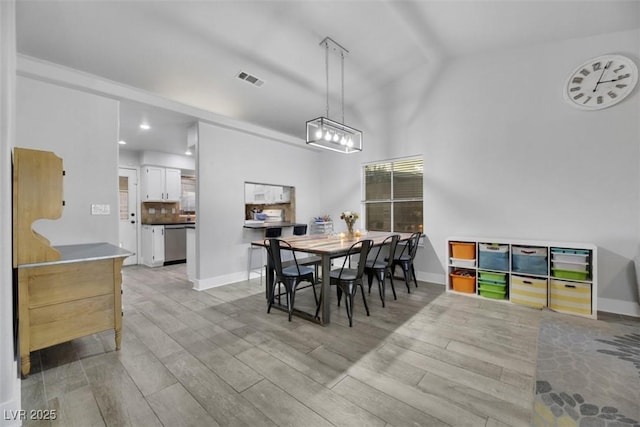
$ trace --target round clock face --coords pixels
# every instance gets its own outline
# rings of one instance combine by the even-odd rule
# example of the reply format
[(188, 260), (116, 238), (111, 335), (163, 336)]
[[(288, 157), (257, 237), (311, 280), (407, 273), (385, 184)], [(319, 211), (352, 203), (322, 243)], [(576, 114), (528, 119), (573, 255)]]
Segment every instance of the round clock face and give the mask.
[(577, 67), (569, 77), (564, 92), (565, 99), (575, 107), (587, 110), (596, 110), (609, 107), (619, 102), (632, 92), (638, 80), (638, 69), (634, 62), (625, 56), (617, 55), (604, 55), (592, 59)]

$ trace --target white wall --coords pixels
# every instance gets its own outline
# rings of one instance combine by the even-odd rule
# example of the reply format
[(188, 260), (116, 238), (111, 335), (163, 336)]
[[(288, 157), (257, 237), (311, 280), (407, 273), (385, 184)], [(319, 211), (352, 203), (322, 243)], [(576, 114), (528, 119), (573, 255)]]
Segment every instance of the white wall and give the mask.
[(181, 169), (186, 174), (193, 175), (195, 170), (195, 158), (193, 157), (159, 152), (151, 151), (138, 151), (128, 150), (120, 148), (118, 156), (120, 167), (134, 168), (138, 168), (142, 165), (150, 165), (171, 168)]
[[(54, 245), (100, 242), (118, 243), (118, 102), (111, 99), (23, 77), (17, 77), (17, 128), (16, 146), (51, 151), (63, 159), (63, 166), (66, 172), (64, 180), (64, 198), (66, 203), (61, 219), (36, 221), (33, 227)], [(111, 215), (91, 215), (91, 204), (109, 204), (111, 209)]]
[(262, 239), (261, 234), (244, 228), (244, 182), (260, 182), (296, 187), (296, 222), (308, 223), (312, 217), (324, 212), (319, 195), (332, 190), (323, 184), (323, 176), (318, 173), (316, 152), (306, 149), (302, 140), (299, 148), (262, 137), (201, 122), (198, 126), (199, 139), (197, 154), (197, 240), (198, 265), (196, 288), (201, 289), (246, 279), (246, 270), (249, 242)]
[(149, 165), (165, 167), (191, 171), (195, 170), (195, 160), (193, 157), (152, 151), (143, 151), (139, 153), (140, 165)]
[[(608, 53), (626, 54), (639, 64), (640, 32), (636, 30), (463, 58), (449, 63), (442, 69), (436, 82), (423, 82), (423, 90), (411, 79), (412, 88), (392, 88), (403, 96), (388, 95), (391, 123), (385, 122), (387, 129), (365, 135), (365, 149), (384, 158), (423, 154), (425, 164), (425, 232), (429, 239), (427, 247), (419, 252), (418, 269), (423, 276), (445, 278), (446, 238), (453, 235), (485, 236), (596, 243), (599, 247), (599, 309), (640, 316), (632, 261), (638, 249), (640, 208), (639, 144), (640, 140), (640, 89), (616, 106), (600, 111), (582, 111), (569, 106), (563, 98), (562, 91), (568, 75), (576, 66), (589, 58)], [(340, 181), (335, 174), (328, 184), (336, 188)], [(353, 168), (360, 161), (353, 158)]]
[(14, 358), (13, 329), (14, 314), (13, 307), (12, 265), (12, 210), (11, 189), (12, 185), (11, 164), (11, 149), (15, 141), (15, 72), (16, 68), (15, 5), (14, 0), (0, 1), (0, 411), (4, 415), (0, 421), (0, 425), (5, 427), (21, 425), (19, 421), (8, 415), (21, 409), (21, 396), (17, 362)]
[(124, 150), (121, 147), (118, 154), (119, 164), (120, 167), (132, 168), (135, 169), (140, 166), (140, 161), (139, 159), (140, 155), (140, 151)]

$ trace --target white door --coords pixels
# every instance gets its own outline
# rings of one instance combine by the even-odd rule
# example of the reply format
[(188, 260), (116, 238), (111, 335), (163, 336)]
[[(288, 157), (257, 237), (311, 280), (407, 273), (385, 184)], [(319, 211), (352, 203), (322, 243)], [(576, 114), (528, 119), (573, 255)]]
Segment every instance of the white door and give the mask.
[(120, 219), (119, 226), (119, 246), (135, 254), (124, 260), (124, 265), (138, 264), (138, 259), (137, 252), (138, 242), (137, 235), (138, 221), (137, 184), (137, 169), (119, 168), (119, 215)]

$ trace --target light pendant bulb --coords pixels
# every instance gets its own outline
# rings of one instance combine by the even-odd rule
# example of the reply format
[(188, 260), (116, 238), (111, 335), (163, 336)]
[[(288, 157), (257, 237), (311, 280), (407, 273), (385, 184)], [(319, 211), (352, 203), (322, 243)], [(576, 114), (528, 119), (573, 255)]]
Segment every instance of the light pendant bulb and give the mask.
[(347, 143), (347, 141), (345, 137), (343, 136), (340, 141), (341, 146), (342, 145), (346, 145)]
[(330, 133), (331, 132), (327, 131), (324, 137), (325, 140), (327, 141), (331, 141), (332, 138)]
[(323, 138), (322, 137), (322, 130), (323, 129), (319, 128), (318, 129), (315, 133), (316, 140), (317, 139)]
[(333, 140), (334, 142), (338, 142), (339, 140), (339, 136), (336, 132), (333, 136)]
[(347, 142), (347, 146), (349, 147), (353, 147), (353, 141), (351, 137), (350, 137)]

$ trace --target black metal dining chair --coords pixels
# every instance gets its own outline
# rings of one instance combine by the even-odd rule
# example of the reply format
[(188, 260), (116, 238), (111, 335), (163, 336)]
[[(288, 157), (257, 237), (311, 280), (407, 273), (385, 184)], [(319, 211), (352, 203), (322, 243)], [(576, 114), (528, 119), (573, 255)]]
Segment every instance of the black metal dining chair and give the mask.
[[(367, 275), (368, 281), (368, 290), (370, 294), (374, 275), (378, 283), (379, 292), (383, 308), (385, 305), (385, 280), (387, 276), (389, 277), (394, 300), (397, 299), (393, 278), (392, 269), (393, 261), (400, 236), (396, 234), (388, 237), (383, 241), (382, 245), (378, 246), (370, 252), (375, 252), (375, 256), (367, 258), (364, 271)], [(386, 259), (385, 255), (386, 250)]]
[[(266, 247), (270, 262), (275, 271), (275, 277), (270, 286), (268, 295), (268, 307), (267, 312), (269, 313), (274, 302), (276, 285), (284, 284), (287, 303), (289, 321), (291, 321), (295, 300), (295, 294), (299, 284), (305, 281), (310, 283), (313, 290), (314, 298), (318, 307), (318, 298), (315, 287), (314, 268), (309, 266), (299, 264), (295, 254), (290, 244), (277, 238), (270, 238), (263, 241)], [(282, 259), (282, 251), (291, 251), (292, 256), (292, 260), (285, 266)]]
[(395, 270), (397, 266), (400, 266), (403, 271), (404, 280), (407, 287), (408, 293), (410, 293), (410, 284), (412, 277), (416, 288), (418, 285), (415, 270), (413, 263), (418, 249), (419, 240), (422, 235), (419, 231), (411, 234), (406, 244), (402, 245), (403, 247), (400, 253), (394, 256), (392, 263), (392, 274), (395, 274)]
[[(367, 257), (373, 244), (372, 240), (366, 239), (354, 243), (349, 249), (345, 257), (341, 268), (330, 271), (330, 285), (335, 285), (337, 290), (338, 305), (339, 307), (343, 292), (345, 295), (345, 304), (350, 327), (352, 327), (353, 311), (354, 310), (353, 299), (357, 291), (358, 286), (361, 288), (363, 300), (367, 316), (370, 315), (362, 282)], [(359, 255), (358, 264), (357, 269), (350, 268), (350, 259), (352, 255)], [(318, 315), (320, 305), (316, 311), (316, 318)]]

